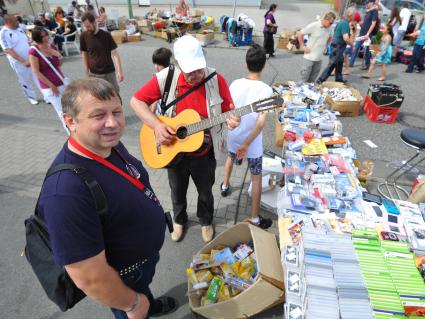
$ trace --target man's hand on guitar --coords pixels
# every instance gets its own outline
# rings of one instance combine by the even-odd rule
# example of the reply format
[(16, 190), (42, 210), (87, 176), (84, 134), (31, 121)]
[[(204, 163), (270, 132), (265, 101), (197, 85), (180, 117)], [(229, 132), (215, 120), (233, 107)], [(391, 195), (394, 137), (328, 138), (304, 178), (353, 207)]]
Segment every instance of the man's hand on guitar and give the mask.
[(229, 130), (233, 130), (234, 129), (240, 125), (240, 117), (234, 116), (235, 115), (230, 115), (230, 117), (226, 120), (228, 127)]
[(165, 124), (161, 122), (154, 127), (154, 131), (156, 139), (157, 142), (164, 145), (168, 145), (172, 143), (175, 138), (175, 131)]

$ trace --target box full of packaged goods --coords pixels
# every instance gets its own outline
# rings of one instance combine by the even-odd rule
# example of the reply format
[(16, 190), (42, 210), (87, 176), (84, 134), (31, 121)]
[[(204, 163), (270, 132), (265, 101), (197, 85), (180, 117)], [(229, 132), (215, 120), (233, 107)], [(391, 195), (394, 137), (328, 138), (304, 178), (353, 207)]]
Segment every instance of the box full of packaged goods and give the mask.
[(250, 224), (246, 223), (239, 223), (220, 234), (212, 241), (205, 246), (195, 255), (190, 268), (187, 268), (189, 304), (193, 312), (208, 318), (220, 319), (235, 318), (247, 318), (283, 302), (284, 298), (283, 273), (277, 240), (275, 235)]

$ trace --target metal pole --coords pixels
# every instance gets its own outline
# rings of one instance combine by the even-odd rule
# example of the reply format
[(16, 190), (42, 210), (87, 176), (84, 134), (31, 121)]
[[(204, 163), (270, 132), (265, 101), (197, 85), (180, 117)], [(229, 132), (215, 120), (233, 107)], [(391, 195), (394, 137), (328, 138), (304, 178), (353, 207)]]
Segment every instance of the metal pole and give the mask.
[(237, 0), (234, 0), (233, 13), (233, 18), (235, 18), (235, 13)]
[(29, 4), (31, 8), (31, 10), (34, 16), (34, 20), (36, 17), (36, 16), (33, 6), (31, 2), (31, 0), (28, 0)]
[(131, 19), (133, 19), (133, 15), (132, 6), (131, 0), (127, 0), (128, 7), (129, 17)]

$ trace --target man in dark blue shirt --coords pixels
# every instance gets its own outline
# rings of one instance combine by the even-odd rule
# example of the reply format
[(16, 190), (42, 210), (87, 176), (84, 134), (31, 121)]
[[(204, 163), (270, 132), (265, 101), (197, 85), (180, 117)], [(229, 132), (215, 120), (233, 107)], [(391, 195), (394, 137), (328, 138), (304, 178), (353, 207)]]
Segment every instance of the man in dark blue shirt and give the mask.
[(162, 208), (151, 189), (147, 172), (139, 160), (130, 155), (120, 140), (124, 129), (125, 123), (121, 99), (111, 84), (101, 79), (86, 79), (75, 81), (68, 86), (61, 97), (65, 122), (71, 133), (70, 137), (54, 160), (52, 166), (64, 163), (72, 163), (83, 167), (97, 180), (105, 195), (108, 207), (106, 221), (101, 222), (95, 207), (93, 198), (84, 182), (73, 171), (62, 171), (47, 178), (42, 187), (39, 204), (39, 214), (46, 223), (52, 245), (54, 259), (57, 264), (64, 267), (74, 283), (92, 299), (111, 308), (115, 318), (141, 319), (150, 314), (161, 315), (176, 310), (176, 301), (169, 297), (153, 298), (149, 288), (164, 239), (165, 225), (165, 216)]
[(375, 27), (378, 22), (378, 11), (375, 4), (376, 0), (367, 0), (366, 3), (367, 10), (365, 15), (363, 21), (359, 35), (359, 40), (355, 42), (355, 46), (354, 51), (351, 56), (350, 63), (350, 67), (353, 67), (356, 58), (362, 45), (365, 43), (365, 65), (361, 69), (365, 70), (369, 69), (371, 57), (370, 48), (370, 37)]

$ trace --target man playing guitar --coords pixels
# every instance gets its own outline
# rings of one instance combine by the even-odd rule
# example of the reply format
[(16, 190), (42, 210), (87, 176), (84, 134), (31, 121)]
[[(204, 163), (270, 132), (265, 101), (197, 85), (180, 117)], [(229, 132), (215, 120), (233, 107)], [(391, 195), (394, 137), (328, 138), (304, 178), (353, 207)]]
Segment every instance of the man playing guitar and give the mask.
[[(159, 120), (149, 109), (149, 105), (160, 99), (163, 101), (163, 114), (172, 118), (184, 110), (193, 109), (203, 118), (208, 118), (219, 113), (226, 112), (234, 108), (228, 85), (223, 77), (207, 66), (200, 42), (191, 35), (185, 35), (177, 40), (174, 45), (174, 55), (178, 65), (175, 69), (171, 66), (158, 73), (135, 93), (130, 103), (137, 116), (147, 125), (153, 129), (158, 145), (171, 145), (175, 139), (176, 132), (170, 127)], [(205, 242), (211, 241), (214, 235), (214, 230), (212, 224), (214, 208), (214, 201), (212, 190), (215, 180), (216, 163), (214, 149), (211, 145), (198, 152), (185, 153), (167, 167), (174, 214), (174, 231), (171, 238), (177, 242), (182, 240), (188, 218), (187, 213), (187, 201), (186, 197), (190, 176), (193, 180), (198, 192), (197, 215), (201, 223), (202, 237)], [(227, 121), (228, 128), (233, 129), (239, 125), (241, 119), (232, 115)], [(173, 104), (174, 100), (191, 90), (191, 92)]]

